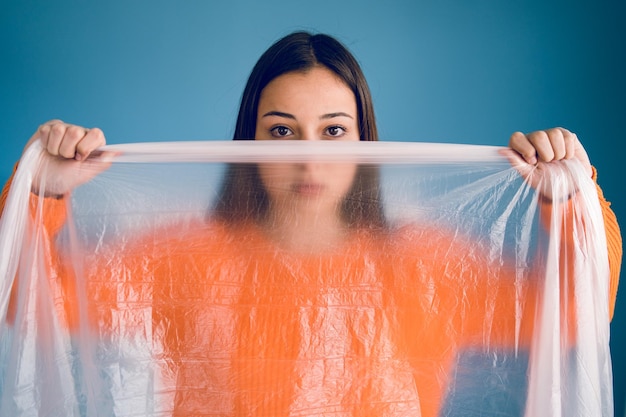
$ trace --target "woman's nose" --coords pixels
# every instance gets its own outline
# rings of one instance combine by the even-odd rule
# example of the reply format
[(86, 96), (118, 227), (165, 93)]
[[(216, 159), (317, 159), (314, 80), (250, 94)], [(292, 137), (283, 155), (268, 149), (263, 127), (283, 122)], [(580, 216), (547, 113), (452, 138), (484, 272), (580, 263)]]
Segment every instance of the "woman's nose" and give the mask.
[(317, 161), (312, 161), (302, 162), (297, 164), (297, 168), (300, 172), (307, 173), (311, 173), (309, 174), (315, 173), (319, 171), (321, 167), (321, 164)]
[(301, 132), (300, 140), (306, 140), (310, 141), (315, 140), (319, 140), (321, 139), (317, 133), (315, 129), (311, 128), (312, 129), (303, 129)]

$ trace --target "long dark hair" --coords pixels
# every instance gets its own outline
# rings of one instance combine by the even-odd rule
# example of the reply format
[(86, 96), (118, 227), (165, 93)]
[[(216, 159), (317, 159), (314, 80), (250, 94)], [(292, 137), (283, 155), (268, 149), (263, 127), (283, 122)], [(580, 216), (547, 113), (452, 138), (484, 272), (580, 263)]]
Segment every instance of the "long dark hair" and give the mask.
[(258, 106), (262, 90), (274, 79), (289, 72), (305, 72), (316, 66), (323, 66), (335, 73), (354, 93), (356, 100), (358, 115), (358, 123), (360, 130), (360, 140), (367, 141), (378, 141), (374, 112), (373, 103), (368, 85), (358, 62), (345, 46), (332, 37), (324, 34), (318, 34), (314, 35), (306, 32), (295, 32), (277, 41), (262, 55), (251, 72), (242, 96), (233, 140), (254, 140), (256, 128)]
[[(335, 73), (353, 92), (356, 100), (361, 141), (377, 141), (378, 137), (371, 93), (359, 64), (346, 47), (333, 37), (323, 34), (311, 34), (307, 32), (294, 32), (273, 44), (260, 58), (252, 70), (243, 93), (238, 114), (233, 140), (255, 140), (258, 108), (261, 92), (274, 79), (284, 74), (292, 72), (305, 72), (317, 66), (323, 66)], [(231, 223), (262, 219), (269, 207), (269, 198), (260, 178), (257, 166), (253, 164), (230, 164), (225, 176), (220, 194), (213, 211), (213, 216)], [(354, 182), (342, 205), (341, 213), (346, 224), (351, 227), (382, 227), (386, 224), (382, 207), (379, 183), (378, 167), (359, 165)]]

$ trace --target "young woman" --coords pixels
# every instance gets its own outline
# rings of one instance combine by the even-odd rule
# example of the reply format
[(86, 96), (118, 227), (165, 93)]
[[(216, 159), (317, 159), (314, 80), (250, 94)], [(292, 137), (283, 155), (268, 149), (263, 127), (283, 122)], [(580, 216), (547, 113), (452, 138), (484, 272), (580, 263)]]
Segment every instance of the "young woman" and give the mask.
[[(377, 171), (352, 164), (301, 163), (232, 165), (209, 223), (192, 228), (190, 234), (163, 233), (159, 244), (167, 258), (142, 253), (142, 241), (124, 254), (123, 267), (139, 283), (146, 282), (145, 270), (152, 271), (152, 330), (163, 335), (160, 362), (164, 390), (174, 392), (170, 411), (176, 415), (290, 415), (298, 413), (356, 415), (438, 415), (455, 353), (464, 345), (480, 345), (488, 335), (490, 346), (526, 345), (530, 340), (532, 320), (522, 322), (521, 341), (514, 342), (511, 305), (501, 301), (515, 299), (510, 289), (480, 285), (461, 286), (465, 282), (491, 281), (509, 273), (506, 267), (490, 268), (470, 241), (454, 242), (439, 230), (404, 230), (390, 234), (380, 204)], [(253, 70), (243, 94), (234, 140), (378, 140), (370, 92), (357, 62), (341, 43), (328, 36), (297, 32), (278, 41), (265, 52)], [(55, 121), (44, 123), (28, 142), (41, 141), (50, 165), (45, 192), (52, 204), (107, 167), (87, 157), (106, 142), (102, 131)], [(595, 175), (578, 137), (564, 128), (511, 135), (509, 159), (532, 185), (542, 184), (543, 165), (564, 159), (578, 158), (590, 175)], [(611, 277), (611, 307), (614, 302), (621, 258), (621, 239), (613, 213), (599, 191), (607, 231)], [(490, 322), (490, 331), (483, 333), (484, 312), (465, 307), (458, 296), (461, 291), (465, 299), (494, 302), (498, 307)], [(84, 275), (133, 287), (134, 283), (119, 279), (119, 271), (94, 261)], [(93, 317), (112, 327), (111, 301), (94, 296)], [(523, 317), (532, 317), (536, 309), (531, 304), (524, 309)], [(546, 200), (561, 199), (545, 190), (541, 190)], [(251, 254), (242, 249), (242, 244), (261, 249)], [(219, 260), (206, 256), (218, 252)], [(446, 260), (439, 259), (445, 247)]]

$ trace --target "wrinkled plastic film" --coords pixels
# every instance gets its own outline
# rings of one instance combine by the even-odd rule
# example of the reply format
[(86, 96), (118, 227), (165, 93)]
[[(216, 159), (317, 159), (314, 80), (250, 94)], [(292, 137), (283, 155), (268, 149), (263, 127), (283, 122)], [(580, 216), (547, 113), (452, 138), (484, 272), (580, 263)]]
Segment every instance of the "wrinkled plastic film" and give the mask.
[(104, 148), (103, 161), (81, 167), (100, 173), (62, 199), (44, 198), (48, 176), (38, 146), (31, 147), (20, 162), (0, 224), (1, 322), (0, 415), (24, 416), (247, 415), (440, 415), (583, 416), (612, 414), (611, 367), (608, 346), (608, 265), (602, 217), (594, 184), (576, 162), (551, 163), (549, 180), (531, 187), (500, 153), (500, 148), (459, 145), (400, 143), (304, 143), (202, 142), (122, 145)]

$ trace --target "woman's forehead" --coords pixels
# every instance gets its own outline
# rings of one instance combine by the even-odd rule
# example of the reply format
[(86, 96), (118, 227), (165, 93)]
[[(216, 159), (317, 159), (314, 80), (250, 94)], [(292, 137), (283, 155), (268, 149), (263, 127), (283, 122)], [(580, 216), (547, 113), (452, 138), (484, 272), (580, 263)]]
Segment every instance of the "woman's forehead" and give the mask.
[[(354, 94), (344, 81), (333, 72), (325, 67), (317, 67), (305, 72), (290, 72), (275, 78), (262, 91), (259, 103), (259, 114), (268, 111), (286, 111), (290, 109), (294, 111), (304, 111), (305, 109), (318, 108), (322, 111), (336, 112), (340, 110), (344, 112), (356, 113), (356, 99)], [(338, 105), (342, 109), (337, 109)]]

